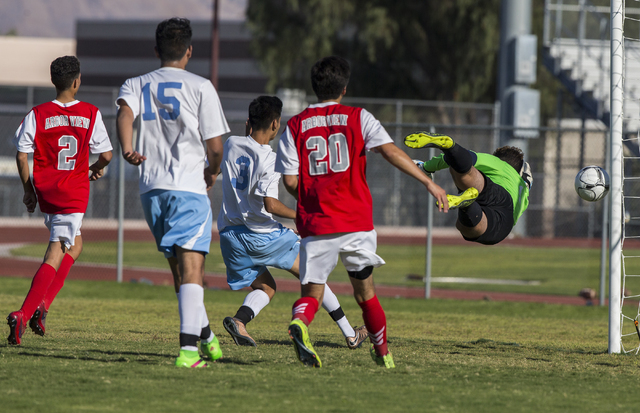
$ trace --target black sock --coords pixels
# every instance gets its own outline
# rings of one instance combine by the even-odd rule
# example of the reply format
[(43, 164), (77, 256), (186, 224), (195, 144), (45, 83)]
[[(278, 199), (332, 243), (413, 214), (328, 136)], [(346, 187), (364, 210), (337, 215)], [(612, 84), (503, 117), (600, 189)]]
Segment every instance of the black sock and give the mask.
[(244, 324), (246, 325), (247, 324), (253, 319), (255, 315), (253, 311), (250, 307), (244, 305), (239, 308), (239, 309), (234, 317), (235, 318), (239, 320)]
[(481, 207), (478, 203), (474, 202), (467, 207), (459, 209), (458, 212), (458, 219), (463, 226), (467, 227), (472, 228), (479, 224), (482, 218), (483, 211)]
[(180, 333), (180, 347), (189, 346), (197, 347), (197, 343), (199, 339), (199, 336), (190, 334)]
[(477, 159), (477, 155), (456, 143), (451, 148), (443, 150), (445, 162), (455, 171), (462, 174), (468, 172), (475, 163)]
[(200, 339), (202, 340), (206, 340), (210, 337), (212, 332), (211, 333), (210, 325), (208, 325), (201, 330)]

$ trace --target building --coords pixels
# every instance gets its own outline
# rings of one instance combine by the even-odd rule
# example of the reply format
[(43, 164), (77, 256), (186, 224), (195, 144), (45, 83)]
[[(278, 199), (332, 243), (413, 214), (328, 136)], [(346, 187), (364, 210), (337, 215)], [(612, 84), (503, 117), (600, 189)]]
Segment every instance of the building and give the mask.
[[(119, 87), (128, 78), (151, 71), (159, 67), (159, 62), (154, 53), (155, 39), (155, 32), (158, 21), (105, 21), (79, 20), (76, 27), (77, 55), (82, 64), (83, 84), (89, 86), (98, 86)], [(221, 21), (219, 28), (219, 45), (218, 90), (222, 92), (264, 93), (267, 81), (250, 49), (251, 35), (244, 22), (234, 21)], [(193, 56), (188, 66), (188, 70), (204, 77), (210, 78), (211, 52), (211, 21), (192, 21), (193, 35), (192, 39)]]

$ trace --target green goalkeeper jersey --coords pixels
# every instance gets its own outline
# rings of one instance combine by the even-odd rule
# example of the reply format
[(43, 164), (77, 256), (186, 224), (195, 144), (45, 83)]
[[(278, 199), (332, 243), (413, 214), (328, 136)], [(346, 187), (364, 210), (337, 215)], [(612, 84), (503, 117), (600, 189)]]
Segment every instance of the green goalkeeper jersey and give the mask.
[[(477, 160), (474, 166), (485, 175), (493, 182), (508, 191), (512, 198), (514, 207), (513, 213), (514, 225), (528, 206), (529, 188), (527, 184), (515, 169), (511, 165), (492, 155), (484, 153), (476, 153)], [(424, 163), (423, 167), (426, 172), (433, 172), (450, 167), (444, 160), (444, 153)]]

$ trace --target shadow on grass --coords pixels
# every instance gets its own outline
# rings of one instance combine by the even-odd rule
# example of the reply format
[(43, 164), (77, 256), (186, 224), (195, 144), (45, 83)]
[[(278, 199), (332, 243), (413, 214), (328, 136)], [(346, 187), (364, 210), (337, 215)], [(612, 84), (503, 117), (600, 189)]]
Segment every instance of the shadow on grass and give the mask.
[[(127, 363), (134, 362), (142, 364), (155, 364), (158, 362), (150, 358), (146, 359), (130, 359), (123, 356), (127, 354), (137, 356), (142, 356), (138, 353), (113, 353), (120, 356), (120, 357), (108, 359), (109, 358), (103, 358), (86, 356), (72, 355), (61, 355), (55, 354), (35, 353), (22, 351), (17, 354), (23, 356), (48, 358), (57, 359), (72, 360), (93, 361), (107, 363)], [(154, 354), (155, 355), (145, 356), (143, 357), (166, 357), (168, 356)]]
[[(19, 352), (16, 355), (30, 357), (38, 357), (56, 359), (70, 360), (93, 361), (105, 363), (136, 363), (148, 365), (149, 364), (157, 364), (159, 359), (175, 359), (175, 355), (151, 353), (129, 352), (108, 351), (96, 350), (79, 350), (75, 352), (83, 355), (48, 354), (51, 350), (42, 348), (42, 352), (34, 351), (26, 351), (16, 348)], [(263, 360), (242, 360), (232, 357), (224, 358), (215, 361), (222, 364), (245, 365), (258, 365), (267, 361)], [(94, 357), (85, 354), (96, 354)], [(7, 344), (4, 348), (11, 348)], [(56, 350), (60, 352), (65, 350)]]
[[(331, 342), (324, 341), (318, 340), (320, 341), (312, 341), (313, 347), (316, 348), (346, 348), (346, 345), (343, 345)], [(262, 340), (257, 342), (258, 344), (267, 345), (275, 345), (292, 346), (292, 342), (289, 340)]]

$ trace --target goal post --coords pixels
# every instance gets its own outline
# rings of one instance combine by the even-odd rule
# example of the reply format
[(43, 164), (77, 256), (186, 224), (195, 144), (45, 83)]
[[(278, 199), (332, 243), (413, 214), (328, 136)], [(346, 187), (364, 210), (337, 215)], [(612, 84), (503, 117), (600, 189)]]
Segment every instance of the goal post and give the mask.
[(622, 257), (623, 227), (624, 223), (622, 210), (623, 206), (622, 178), (623, 164), (622, 160), (623, 110), (624, 91), (623, 86), (624, 46), (623, 28), (624, 24), (624, 0), (611, 0), (611, 29), (610, 44), (611, 51), (610, 72), (610, 140), (611, 190), (609, 198), (611, 219), (610, 221), (609, 286), (609, 318), (608, 353), (621, 353), (621, 332), (622, 314), (621, 299)]

